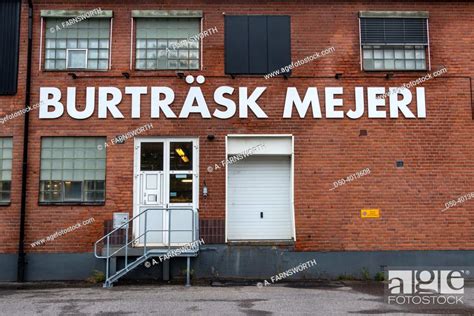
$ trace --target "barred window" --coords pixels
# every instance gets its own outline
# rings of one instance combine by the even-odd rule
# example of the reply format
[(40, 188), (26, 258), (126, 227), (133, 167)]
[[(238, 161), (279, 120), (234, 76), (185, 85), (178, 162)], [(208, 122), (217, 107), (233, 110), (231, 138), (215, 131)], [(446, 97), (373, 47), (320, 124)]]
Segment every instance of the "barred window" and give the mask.
[(200, 69), (200, 41), (198, 36), (200, 31), (200, 18), (136, 18), (136, 69), (148, 70), (183, 69)]
[(99, 150), (106, 140), (104, 137), (43, 137), (41, 147), (40, 202), (50, 202), (54, 203), (73, 202), (82, 202), (86, 203), (105, 202), (105, 179), (106, 157), (105, 149)]
[(361, 26), (361, 44), (363, 64), (363, 70), (427, 70), (428, 30), (428, 19), (424, 17), (427, 14), (416, 12), (400, 13), (398, 12), (392, 16), (390, 12), (361, 12), (360, 24)]
[(11, 197), (11, 185), (12, 163), (12, 137), (1, 137), (0, 140), (0, 204), (6, 204), (10, 203)]
[(85, 19), (76, 23), (71, 23), (67, 26), (62, 27), (64, 22), (69, 18), (46, 18), (45, 64), (45, 69), (50, 70), (82, 69), (87, 70), (104, 70), (108, 69), (109, 61), (110, 37), (110, 18), (93, 18)]

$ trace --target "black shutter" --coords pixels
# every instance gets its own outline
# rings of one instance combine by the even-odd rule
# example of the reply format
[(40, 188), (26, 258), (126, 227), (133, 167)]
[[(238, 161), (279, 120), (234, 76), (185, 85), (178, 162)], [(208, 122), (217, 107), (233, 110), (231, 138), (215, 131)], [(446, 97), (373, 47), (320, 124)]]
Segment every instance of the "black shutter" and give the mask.
[(427, 45), (428, 41), (427, 34), (427, 23), (425, 18), (361, 18), (361, 40), (363, 45), (366, 44), (416, 44)]
[(256, 16), (225, 16), (225, 73), (230, 74), (249, 74), (253, 75), (270, 73), (290, 64), (291, 60), (290, 16)]
[(268, 67), (267, 74), (291, 64), (291, 39), (290, 16), (269, 16), (267, 21), (268, 25)]
[(268, 65), (268, 49), (267, 18), (264, 16), (249, 16), (249, 53), (248, 51), (249, 59), (249, 74), (258, 74), (267, 73)]
[(249, 57), (248, 52), (249, 48), (248, 29), (249, 25), (247, 16), (225, 16), (225, 72), (230, 74), (249, 73)]
[(18, 69), (20, 25), (20, 0), (4, 0), (0, 2), (0, 29), (2, 33), (2, 39), (0, 42), (0, 95), (12, 95), (16, 94), (17, 90)]

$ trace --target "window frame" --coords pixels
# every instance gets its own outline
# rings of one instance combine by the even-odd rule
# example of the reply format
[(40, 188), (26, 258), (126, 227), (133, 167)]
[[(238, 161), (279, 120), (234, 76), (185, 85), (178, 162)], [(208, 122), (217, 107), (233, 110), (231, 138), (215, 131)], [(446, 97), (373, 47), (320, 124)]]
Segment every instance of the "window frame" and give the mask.
[[(10, 182), (10, 187), (9, 194), (10, 192), (10, 197), (9, 201), (0, 201), (0, 207), (5, 206), (9, 206), (11, 205), (11, 201), (12, 187), (12, 181), (8, 181)], [(0, 192), (4, 192), (3, 190), (1, 191)]]
[[(41, 180), (41, 176), (39, 176), (38, 185), (38, 206), (52, 206), (56, 205), (61, 206), (67, 205), (74, 206), (105, 206), (107, 199), (107, 152), (106, 152), (105, 161), (106, 163), (104, 169), (104, 180), (81, 180), (81, 201), (77, 200), (72, 200), (64, 201), (65, 190), (64, 185), (65, 180)], [(41, 195), (43, 191), (41, 189), (41, 185), (43, 181), (55, 181), (60, 182), (61, 187), (60, 192), (62, 201), (41, 201)], [(104, 185), (103, 193), (104, 195), (104, 201), (87, 201), (85, 194), (86, 193), (85, 186), (86, 188), (85, 181), (102, 181)], [(40, 136), (40, 162), (38, 168), (38, 174), (41, 175), (41, 169), (42, 156), (41, 152), (43, 139), (46, 138), (77, 138), (75, 137), (84, 138), (103, 138), (107, 141), (107, 136), (51, 136)], [(94, 192), (99, 191), (96, 189), (92, 190), (89, 190)], [(101, 149), (106, 150), (106, 148)]]
[[(87, 70), (88, 57), (88, 53), (89, 49), (87, 48), (66, 48), (66, 70)], [(69, 63), (69, 52), (71, 51), (85, 51), (85, 67), (81, 68), (70, 68), (68, 67)]]
[[(112, 10), (101, 10), (101, 14), (95, 15), (87, 19), (108, 19), (110, 24), (109, 28), (108, 49), (108, 60), (106, 69), (87, 69), (87, 58), (86, 61), (86, 68), (67, 68), (67, 52), (68, 48), (66, 46), (66, 65), (65, 69), (46, 69), (46, 36), (47, 28), (45, 19), (52, 18), (62, 18), (66, 20), (91, 11), (92, 10), (41, 10), (40, 33), (40, 44), (39, 63), (38, 70), (44, 72), (109, 72), (112, 68), (112, 53), (113, 19), (114, 19)], [(72, 48), (72, 50), (77, 49), (83, 49), (81, 48)], [(87, 50), (87, 56), (89, 48), (83, 48)]]
[[(10, 182), (9, 180), (10, 185), (10, 189), (9, 191), (10, 197), (8, 201), (1, 201), (0, 199), (0, 207), (5, 206), (7, 207), (11, 205), (12, 198), (13, 180), (13, 176), (12, 178), (13, 172), (13, 160), (14, 162), (13, 155), (14, 154), (13, 147), (13, 137), (11, 136), (4, 136), (0, 137), (2, 140), (7, 138), (11, 139), (11, 148), (9, 148), (11, 151), (11, 167), (10, 172), (11, 170)], [(4, 171), (3, 170), (3, 165), (1, 165), (0, 168), (0, 172)], [(3, 162), (3, 157), (0, 157), (0, 162)], [(1, 180), (0, 180), (0, 182), (5, 182)], [(3, 147), (2, 145), (2, 149), (3, 151)], [(3, 192), (3, 191), (4, 190), (0, 191)], [(9, 181), (4, 181), (7, 182)]]
[(136, 67), (137, 61), (137, 19), (145, 19), (150, 18), (155, 19), (178, 18), (192, 18), (199, 19), (199, 27), (198, 34), (202, 34), (204, 20), (202, 11), (198, 10), (132, 10), (131, 19), (130, 54), (130, 64), (129, 69), (133, 71), (142, 72), (170, 72), (172, 73), (190, 71), (202, 71), (204, 62), (203, 53), (203, 38), (199, 38), (199, 46), (198, 50), (199, 54), (199, 67), (196, 69), (178, 69), (180, 68), (172, 69), (140, 69)]
[[(429, 12), (425, 11), (360, 11), (358, 16), (359, 30), (359, 47), (360, 57), (359, 62), (361, 71), (370, 73), (373, 72), (424, 72), (432, 70), (431, 64), (430, 41), (429, 16)], [(404, 48), (407, 46), (424, 46), (425, 52), (425, 61), (426, 69), (365, 69), (363, 55), (362, 32), (361, 18), (413, 18), (425, 19), (426, 29), (427, 43), (422, 45), (418, 44), (389, 45), (377, 44), (371, 44), (371, 46), (379, 46), (393, 48), (396, 46), (403, 46)]]
[[(193, 193), (195, 180), (193, 176), (195, 167), (195, 162), (193, 161), (197, 158), (194, 157), (194, 142), (187, 140), (170, 140), (167, 147), (169, 151), (168, 158), (169, 159), (168, 163), (169, 181), (168, 193), (169, 195), (168, 199), (169, 203), (180, 204), (192, 204), (194, 199), (194, 195)], [(186, 182), (191, 184), (191, 201), (185, 201), (187, 202), (179, 201), (172, 201), (172, 195), (171, 197), (172, 189), (172, 178), (179, 179), (178, 177), (182, 177), (183, 175), (187, 180), (189, 175), (191, 178), (191, 182)], [(175, 149), (173, 152), (172, 148), (172, 144), (190, 144), (189, 153), (190, 157), (190, 169), (174, 169), (175, 165), (172, 166), (172, 153), (179, 156)]]

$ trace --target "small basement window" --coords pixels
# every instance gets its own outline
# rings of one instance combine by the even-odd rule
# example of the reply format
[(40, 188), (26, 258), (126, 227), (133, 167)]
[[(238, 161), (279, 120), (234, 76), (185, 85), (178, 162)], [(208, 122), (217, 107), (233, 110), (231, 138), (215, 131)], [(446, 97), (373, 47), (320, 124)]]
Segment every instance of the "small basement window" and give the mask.
[(362, 61), (363, 70), (370, 71), (395, 71), (426, 70), (429, 68), (429, 61), (428, 16), (428, 12), (400, 12), (364, 11), (360, 13), (360, 33)]
[(45, 203), (103, 203), (105, 200), (105, 176), (106, 156), (105, 149), (99, 149), (106, 141), (106, 137), (43, 137), (41, 144), (41, 162), (40, 185), (40, 202)]

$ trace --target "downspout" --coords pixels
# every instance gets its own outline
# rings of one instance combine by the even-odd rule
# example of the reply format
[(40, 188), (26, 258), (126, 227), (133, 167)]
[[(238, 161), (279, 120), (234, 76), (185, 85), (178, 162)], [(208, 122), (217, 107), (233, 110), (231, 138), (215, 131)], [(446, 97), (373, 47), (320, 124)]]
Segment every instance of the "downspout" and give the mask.
[[(26, 111), (24, 115), (23, 147), (22, 169), (21, 192), (20, 222), (19, 233), (18, 259), (17, 272), (17, 282), (24, 282), (25, 273), (26, 255), (24, 246), (25, 236), (26, 201), (27, 179), (28, 146), (29, 136), (29, 111)], [(30, 108), (31, 73), (32, 51), (32, 38), (33, 16), (33, 5), (32, 0), (28, 0), (28, 36), (27, 59), (27, 67), (25, 93), (25, 108)]]

